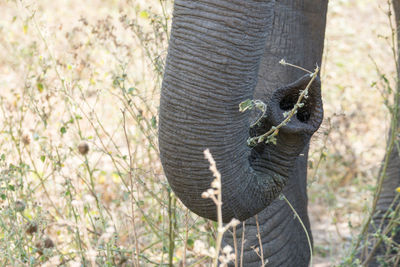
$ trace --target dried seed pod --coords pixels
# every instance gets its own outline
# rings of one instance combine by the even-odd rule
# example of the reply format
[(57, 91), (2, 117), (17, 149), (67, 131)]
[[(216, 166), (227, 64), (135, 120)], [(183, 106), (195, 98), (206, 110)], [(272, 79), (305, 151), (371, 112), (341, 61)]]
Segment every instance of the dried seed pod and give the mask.
[(17, 200), (16, 202), (15, 200), (14, 207), (17, 212), (23, 212), (25, 210), (26, 206), (24, 202), (19, 200)]
[(44, 237), (44, 239), (42, 239), (36, 242), (35, 246), (39, 255), (43, 255), (43, 250), (46, 249), (50, 249), (54, 247), (55, 246), (53, 241), (48, 237)]
[(121, 256), (118, 262), (118, 266), (122, 266), (127, 263), (129, 259), (127, 257), (123, 256)]
[(53, 248), (54, 246), (54, 242), (48, 237), (46, 237), (44, 241), (44, 247), (47, 248)]
[(78, 150), (81, 155), (86, 155), (89, 151), (89, 146), (87, 142), (81, 142), (78, 146)]
[(32, 235), (33, 234), (37, 232), (38, 230), (38, 224), (36, 222), (32, 221), (31, 221), (27, 223), (25, 232), (28, 234)]
[(29, 135), (30, 134), (23, 134), (21, 139), (22, 143), (26, 146), (30, 144), (31, 140), (31, 139)]

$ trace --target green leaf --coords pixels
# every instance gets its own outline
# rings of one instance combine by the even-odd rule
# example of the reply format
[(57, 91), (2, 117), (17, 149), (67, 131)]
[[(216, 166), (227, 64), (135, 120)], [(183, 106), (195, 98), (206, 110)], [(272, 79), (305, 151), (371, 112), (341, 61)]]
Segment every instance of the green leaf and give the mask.
[(266, 141), (267, 145), (268, 143), (272, 143), (272, 144), (276, 145), (277, 140), (275, 136), (273, 135), (269, 136), (268, 136)]
[(84, 212), (85, 216), (87, 213), (88, 215), (89, 209), (85, 204), (84, 208)]
[(194, 240), (189, 238), (187, 241), (187, 244), (189, 248), (193, 248), (194, 244)]
[(65, 134), (67, 132), (66, 127), (65, 128), (64, 126), (60, 128), (60, 130), (61, 134)]
[(253, 101), (250, 99), (248, 99), (244, 101), (239, 104), (239, 110), (240, 112), (244, 112), (244, 111), (252, 109), (254, 106)]
[(148, 19), (149, 17), (149, 13), (146, 11), (141, 11), (139, 14), (140, 17), (144, 19)]
[(0, 194), (0, 198), (3, 200), (7, 199), (6, 198), (6, 195), (4, 194)]
[(157, 120), (155, 116), (154, 115), (151, 119), (151, 124), (152, 128), (155, 128), (153, 129), (157, 128)]
[(42, 162), (44, 162), (46, 158), (46, 156), (42, 155), (40, 158)]
[(44, 89), (44, 87), (42, 83), (37, 83), (37, 88), (40, 93), (42, 93)]
[(284, 118), (288, 117), (291, 111), (285, 111), (283, 114)]

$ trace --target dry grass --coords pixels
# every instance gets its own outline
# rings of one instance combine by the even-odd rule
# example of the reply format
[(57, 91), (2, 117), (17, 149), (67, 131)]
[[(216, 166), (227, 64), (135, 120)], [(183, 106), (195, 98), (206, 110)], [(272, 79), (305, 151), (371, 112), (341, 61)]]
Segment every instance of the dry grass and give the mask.
[[(176, 199), (170, 190), (159, 163), (157, 147), (157, 110), (162, 69), (167, 50), (167, 35), (171, 6), (169, 0), (163, 10), (158, 0), (110, 1), (42, 1), (4, 1), (0, 2), (0, 129), (0, 266), (53, 266), (59, 262), (69, 266), (91, 265), (108, 266), (146, 266), (178, 264), (197, 266), (209, 264), (211, 260), (205, 253), (215, 246), (216, 226), (190, 213)], [(390, 46), (383, 37), (390, 34), (386, 14), (386, 0), (330, 1), (324, 63), (322, 67), (325, 122), (312, 144), (310, 167), (310, 204), (316, 256), (314, 266), (331, 266), (345, 256), (351, 238), (357, 234), (371, 200), (371, 191), (384, 151), (388, 125), (388, 115), (383, 104), (384, 97), (371, 84), (379, 80), (372, 58), (387, 76), (394, 75)]]
[[(68, 2), (47, 1), (0, 2), (3, 15), (0, 22), (1, 40), (0, 63), (1, 103), (0, 141), (1, 163), (0, 193), (1, 197), (0, 236), (0, 266), (19, 266), (64, 263), (70, 267), (79, 264), (107, 266), (151, 266), (157, 263), (166, 265), (170, 262), (177, 263), (183, 258), (183, 243), (187, 243), (187, 263), (193, 263), (203, 257), (193, 250), (194, 239), (207, 243), (211, 233), (205, 230), (205, 221), (191, 214), (183, 221), (185, 209), (176, 201), (162, 173), (157, 150), (157, 112), (161, 74), (166, 53), (168, 19), (163, 12), (170, 14), (170, 1), (165, 5), (165, 12), (158, 1), (117, 2), (112, 1)], [(34, 224), (37, 229), (27, 230), (29, 224)], [(52, 245), (40, 244), (51, 238)], [(188, 225), (187, 239), (184, 224)]]
[(386, 97), (373, 84), (378, 83), (381, 79), (376, 70), (375, 61), (380, 70), (390, 79), (395, 78), (395, 67), (389, 38), (390, 30), (387, 14), (387, 1), (346, 1), (330, 1), (329, 8), (324, 57), (324, 63), (322, 67), (325, 119), (324, 123), (312, 144), (309, 178), (309, 196), (311, 200), (309, 210), (311, 215), (317, 266), (329, 266), (339, 263), (343, 256), (348, 255), (351, 240), (359, 234), (361, 225), (372, 202), (372, 194), (381, 162), (385, 151), (390, 115), (383, 103)]

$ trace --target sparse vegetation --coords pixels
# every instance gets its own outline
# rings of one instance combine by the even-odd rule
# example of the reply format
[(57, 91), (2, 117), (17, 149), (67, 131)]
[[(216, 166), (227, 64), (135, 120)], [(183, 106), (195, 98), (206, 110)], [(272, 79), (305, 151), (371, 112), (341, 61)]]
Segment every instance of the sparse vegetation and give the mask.
[[(201, 218), (188, 211), (173, 194), (163, 174), (159, 160), (157, 140), (157, 113), (163, 66), (167, 52), (168, 33), (171, 21), (172, 2), (168, 0), (100, 1), (22, 1), (1, 1), (0, 41), (0, 266), (189, 266), (210, 266), (215, 258), (212, 248), (218, 247), (221, 226)], [(387, 1), (341, 1), (330, 2), (324, 63), (321, 69), (325, 115), (324, 125), (312, 142), (309, 166), (309, 193), (314, 242), (314, 265), (319, 266), (353, 263), (350, 246), (360, 232), (364, 221), (370, 210), (380, 164), (384, 154), (390, 118), (386, 108), (392, 106), (397, 81), (391, 41), (392, 31), (387, 20)], [(221, 248), (226, 258), (242, 248)], [(365, 16), (377, 21), (365, 28)]]

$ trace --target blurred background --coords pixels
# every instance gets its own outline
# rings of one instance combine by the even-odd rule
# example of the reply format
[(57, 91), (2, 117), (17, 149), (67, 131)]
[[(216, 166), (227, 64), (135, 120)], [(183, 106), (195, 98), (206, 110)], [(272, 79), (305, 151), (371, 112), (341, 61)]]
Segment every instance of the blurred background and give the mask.
[[(215, 225), (191, 213), (175, 198), (166, 181), (159, 161), (157, 139), (157, 115), (163, 66), (167, 52), (168, 34), (171, 20), (172, 2), (155, 0), (29, 1), (0, 1), (0, 215), (0, 266), (87, 266), (208, 266), (210, 260), (206, 253), (215, 245)], [(371, 205), (376, 178), (385, 149), (390, 117), (386, 105), (391, 102), (395, 78), (395, 67), (388, 1), (384, 0), (338, 0), (329, 2), (329, 8), (322, 73), (325, 118), (322, 126), (312, 140), (309, 165), (309, 205), (314, 241), (315, 266), (338, 266), (350, 253), (353, 239), (358, 235)]]

